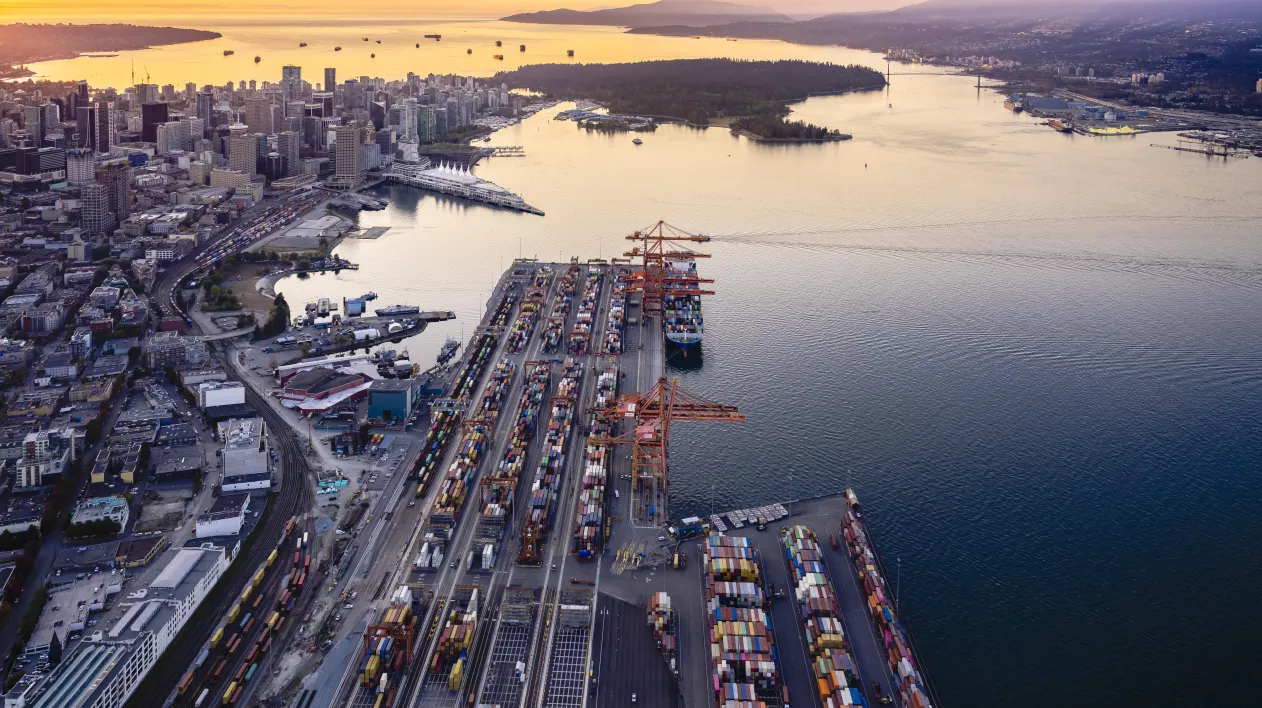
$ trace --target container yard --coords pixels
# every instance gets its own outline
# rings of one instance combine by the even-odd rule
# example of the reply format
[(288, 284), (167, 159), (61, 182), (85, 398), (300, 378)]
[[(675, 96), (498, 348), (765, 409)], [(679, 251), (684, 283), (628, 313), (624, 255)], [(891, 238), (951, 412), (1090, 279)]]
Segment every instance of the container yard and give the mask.
[(719, 535), (708, 536), (702, 543), (702, 573), (705, 607), (709, 622), (711, 670), (714, 701), (723, 708), (753, 708), (758, 705), (777, 706), (787, 703), (787, 692), (782, 683), (772, 622), (767, 612), (768, 598), (762, 582), (762, 573), (758, 553), (749, 538)]
[[(867, 539), (859, 509), (836, 497), (756, 507), (668, 522), (666, 435), (672, 421), (742, 421), (735, 407), (708, 401), (662, 376), (666, 357), (665, 298), (707, 294), (687, 267), (680, 284), (663, 268), (662, 290), (653, 296), (637, 263), (541, 263), (521, 259), (500, 279), (483, 320), (447, 376), (415, 463), (417, 504), (393, 508), (404, 535), (378, 551), (385, 560), (399, 550), (403, 568), (382, 578), (380, 588), (406, 586), (426, 602), (414, 604), (409, 620), (416, 629), (408, 654), (378, 631), (365, 632), (333, 705), (515, 705), (581, 706), (638, 704), (774, 708), (786, 705), (879, 705), (884, 697), (901, 706), (930, 706), (931, 692), (905, 629), (896, 621), (878, 557), (871, 561), (855, 539)], [(242, 622), (269, 619), (246, 599), (219, 643), (232, 644)], [(254, 640), (244, 639), (212, 695), (222, 694)], [(291, 572), (287, 590), (303, 577), (282, 552), (275, 564)], [(470, 505), (476, 521), (461, 520)], [(650, 314), (649, 297), (661, 297)]]
[(820, 701), (825, 708), (835, 708), (845, 705), (864, 705), (864, 700), (857, 670), (850, 652), (840, 608), (815, 532), (808, 526), (795, 525), (780, 531), (790, 569), (794, 598), (799, 610)]
[(564, 477), (564, 466), (570, 438), (570, 430), (578, 411), (578, 395), (583, 376), (583, 364), (572, 358), (567, 358), (563, 365), (556, 392), (551, 399), (551, 413), (543, 444), (543, 450), (531, 489), (530, 506), (522, 535), (518, 564), (529, 566), (541, 564), (543, 555), (543, 547), (554, 522), (558, 494)]
[(353, 705), (389, 708), (395, 705), (398, 692), (406, 668), (413, 659), (418, 602), (411, 589), (401, 585), (390, 595), (389, 602), (378, 623), (368, 627), (362, 637), (362, 645), (358, 660), (358, 686), (353, 701)]

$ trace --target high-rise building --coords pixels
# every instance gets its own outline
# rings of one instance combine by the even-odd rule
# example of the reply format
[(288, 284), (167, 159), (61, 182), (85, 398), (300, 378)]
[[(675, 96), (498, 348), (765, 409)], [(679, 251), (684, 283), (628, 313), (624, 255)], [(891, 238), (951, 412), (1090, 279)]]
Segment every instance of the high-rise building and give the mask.
[(136, 84), (135, 91), (137, 98), (137, 102), (142, 105), (148, 103), (157, 103), (159, 99), (158, 85), (154, 84)]
[(417, 142), (418, 138), (418, 132), (419, 106), (415, 98), (410, 98), (405, 100), (400, 108), (399, 117), (399, 121), (402, 131), (401, 140), (408, 142)]
[(300, 137), (297, 132), (285, 131), (277, 134), (277, 151), (280, 155), (282, 176), (289, 177), (298, 175), (300, 171), (299, 147)]
[(142, 123), (142, 140), (146, 142), (156, 142), (156, 131), (158, 126), (169, 121), (168, 103), (156, 102), (158, 103), (145, 103), (141, 105)]
[(269, 134), (273, 133), (272, 118), (272, 107), (269, 99), (261, 97), (252, 97), (246, 99), (244, 111), (244, 121), (250, 132), (254, 133)]
[(335, 176), (330, 180), (334, 185), (350, 187), (358, 183), (362, 177), (361, 162), (361, 155), (362, 131), (356, 124), (338, 126), (335, 131)]
[(283, 65), (282, 70), (281, 86), (283, 96), (286, 101), (301, 94), (301, 67), (294, 65)]
[(77, 98), (79, 106), (85, 106), (89, 104), (89, 88), (86, 80), (81, 80), (77, 82)]
[(311, 101), (319, 106), (318, 111), (319, 112), (312, 114), (323, 118), (334, 117), (334, 94), (331, 90), (323, 92), (313, 93)]
[(436, 134), (436, 114), (434, 106), (426, 105), (417, 107), (416, 134), (417, 141), (422, 144), (431, 143), (435, 140)]
[(123, 221), (130, 215), (130, 187), (131, 169), (126, 161), (121, 159), (100, 165), (97, 170), (97, 181), (105, 185), (108, 190), (109, 207), (118, 224)]
[(81, 105), (76, 108), (76, 128), (77, 146), (85, 148), (94, 149), (96, 136), (95, 131), (95, 107), (91, 105)]
[(41, 147), (44, 134), (43, 117), (43, 113), (40, 106), (24, 106), (22, 110), (26, 132), (30, 136), (35, 147)]
[(228, 138), (228, 169), (236, 170), (248, 175), (254, 175), (260, 172), (262, 159), (267, 153), (267, 143), (265, 135), (256, 133), (235, 133)]
[(112, 230), (115, 224), (114, 216), (109, 207), (110, 197), (109, 187), (96, 181), (92, 181), (82, 186), (80, 191), (81, 203), (81, 226), (85, 233), (92, 234), (101, 234)]
[(74, 186), (81, 186), (93, 182), (95, 178), (95, 157), (92, 150), (87, 148), (77, 148), (67, 151), (67, 181)]
[(369, 107), (370, 119), (375, 129), (380, 130), (385, 127), (386, 115), (386, 107), (384, 103), (375, 101), (370, 103)]
[(109, 153), (113, 143), (113, 112), (114, 104), (110, 102), (97, 102), (94, 107), (94, 114), (95, 148), (98, 153)]
[(336, 89), (336, 69), (331, 67), (324, 69), (324, 76), (323, 91), (330, 94), (334, 93)]
[(203, 130), (209, 130), (213, 125), (213, 108), (214, 100), (213, 93), (207, 92), (197, 94), (196, 111), (197, 117), (203, 121)]
[(349, 79), (343, 84), (344, 102), (344, 106), (352, 110), (364, 108), (364, 85), (354, 79)]

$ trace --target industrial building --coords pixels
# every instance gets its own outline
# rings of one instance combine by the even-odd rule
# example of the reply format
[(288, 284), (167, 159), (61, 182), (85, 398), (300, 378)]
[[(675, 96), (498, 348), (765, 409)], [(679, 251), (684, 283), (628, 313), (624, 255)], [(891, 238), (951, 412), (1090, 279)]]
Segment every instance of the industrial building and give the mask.
[(413, 407), (417, 398), (419, 382), (414, 379), (380, 379), (372, 383), (368, 392), (369, 404), (368, 419), (386, 422), (392, 422), (406, 419)]
[(265, 423), (260, 419), (234, 419), (220, 425), (220, 434), (224, 444), (222, 455), (224, 464), (221, 482), (221, 492), (231, 492), (265, 490), (270, 487), (271, 473)]
[(200, 539), (219, 536), (233, 536), (240, 533), (244, 523), (250, 496), (245, 493), (233, 493), (231, 494), (221, 494), (208, 509), (197, 518), (196, 525), (196, 537)]
[(87, 614), (104, 609), (106, 596), (121, 593), (121, 574), (80, 580), (53, 592), (65, 595), (51, 595), (27, 651), (47, 650), (55, 633), (60, 644), (71, 631), (85, 631), (82, 641), (69, 650), (52, 674), (40, 684), (24, 686), (20, 695), (6, 694), (6, 708), (84, 706), (95, 708), (118, 708), (123, 706), (230, 564), (240, 545), (236, 544), (230, 549), (208, 543), (167, 552), (162, 570), (144, 587), (129, 592), (99, 619), (98, 629), (88, 632)]

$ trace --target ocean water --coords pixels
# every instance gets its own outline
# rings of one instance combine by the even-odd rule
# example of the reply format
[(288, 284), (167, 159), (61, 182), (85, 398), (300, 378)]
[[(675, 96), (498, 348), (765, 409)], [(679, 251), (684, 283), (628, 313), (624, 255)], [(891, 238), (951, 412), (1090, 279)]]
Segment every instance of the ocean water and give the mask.
[[(1256, 707), (1262, 679), (1254, 667), (1262, 617), (1256, 598), (1262, 575), (1262, 159), (1218, 161), (1153, 147), (1176, 142), (1173, 136), (1096, 139), (1061, 135), (1003, 109), (998, 94), (931, 70), (894, 79), (885, 92), (812, 99), (794, 107), (800, 117), (854, 134), (853, 141), (826, 145), (762, 146), (722, 131), (665, 126), (634, 147), (629, 136), (588, 133), (543, 113), (495, 135), (493, 144), (524, 146), (527, 158), (492, 158), (474, 170), (545, 210), (546, 217), (519, 214), (399, 188), (386, 188), (390, 209), (360, 215), (362, 225), (391, 227), (380, 240), (344, 242), (337, 252), (363, 269), (280, 284), (291, 303), (377, 291), (380, 304), (405, 302), (457, 311), (459, 320), (436, 326), (406, 343), (416, 361), (430, 362), (446, 336), (469, 336), (496, 276), (519, 254), (544, 258), (613, 256), (629, 247), (624, 235), (660, 220), (713, 237), (700, 268), (718, 293), (705, 301), (704, 361), (675, 368), (682, 385), (706, 397), (739, 405), (749, 421), (739, 425), (680, 423), (673, 428), (671, 506), (677, 516), (857, 489), (886, 562), (901, 564), (901, 601), (944, 705), (957, 707), (1166, 706)], [(884, 67), (876, 55), (835, 48), (654, 38), (624, 46), (681, 57), (722, 50), (758, 56), (813, 56)], [(575, 44), (589, 29), (532, 28), (531, 47)], [(457, 56), (406, 70), (451, 71)]]

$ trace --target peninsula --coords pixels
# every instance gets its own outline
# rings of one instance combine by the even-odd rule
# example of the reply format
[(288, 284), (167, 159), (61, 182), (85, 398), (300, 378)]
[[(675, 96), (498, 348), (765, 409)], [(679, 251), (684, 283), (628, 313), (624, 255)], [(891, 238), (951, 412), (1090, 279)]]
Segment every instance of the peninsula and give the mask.
[(659, 0), (655, 2), (639, 4), (624, 7), (585, 11), (561, 9), (516, 14), (503, 18), (504, 21), (524, 23), (625, 26), (634, 27), (669, 24), (674, 25), (704, 25), (720, 23), (745, 22), (769, 23), (792, 22), (792, 18), (771, 9), (715, 0)]
[(752, 137), (783, 140), (801, 139), (816, 140), (845, 139), (821, 127), (786, 122), (782, 117), (789, 112), (788, 104), (808, 97), (884, 87), (884, 76), (871, 68), (792, 60), (778, 61), (746, 61), (727, 59), (689, 59), (615, 64), (547, 64), (524, 66), (514, 71), (499, 73), (489, 81), (532, 90), (563, 100), (591, 99), (606, 104), (612, 113), (681, 121), (696, 125), (727, 124), (737, 118), (758, 117), (733, 127)]
[(182, 28), (143, 26), (124, 24), (17, 24), (0, 25), (0, 74), (7, 77), (28, 76), (33, 72), (20, 67), (29, 63), (70, 58), (86, 54), (139, 49), (213, 39), (221, 36), (218, 32)]

